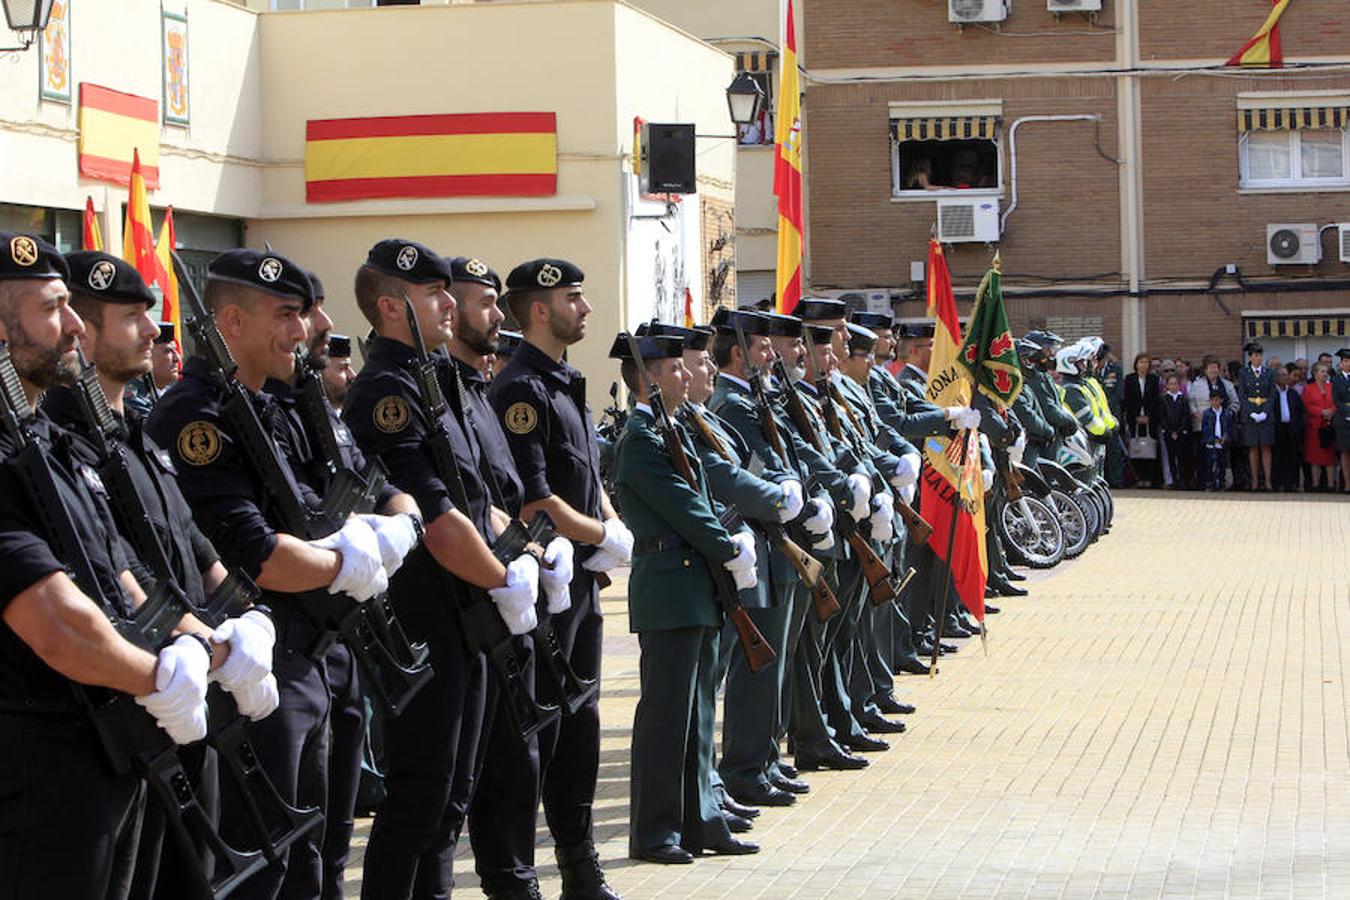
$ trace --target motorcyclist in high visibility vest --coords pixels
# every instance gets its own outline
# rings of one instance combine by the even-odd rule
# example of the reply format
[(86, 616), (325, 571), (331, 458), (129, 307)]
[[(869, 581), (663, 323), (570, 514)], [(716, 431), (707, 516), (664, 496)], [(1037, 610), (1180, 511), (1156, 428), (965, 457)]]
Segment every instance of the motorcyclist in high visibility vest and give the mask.
[(1060, 374), (1065, 405), (1095, 442), (1105, 442), (1109, 429), (1099, 412), (1095, 394), (1086, 382), (1087, 350), (1080, 345), (1076, 344), (1060, 350), (1056, 356), (1057, 370)]

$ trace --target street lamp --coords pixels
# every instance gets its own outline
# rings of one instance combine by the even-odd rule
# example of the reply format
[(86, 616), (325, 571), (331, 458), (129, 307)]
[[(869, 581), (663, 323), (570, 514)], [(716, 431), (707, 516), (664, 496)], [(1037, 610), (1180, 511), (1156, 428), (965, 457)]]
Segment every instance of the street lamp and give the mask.
[(726, 90), (727, 100), (731, 119), (735, 125), (745, 125), (757, 121), (761, 106), (765, 98), (764, 92), (757, 82), (749, 73), (741, 71)]
[(45, 29), (51, 14), (53, 0), (3, 0), (3, 7), (8, 28), (18, 34), (22, 43), (18, 47), (0, 48), (0, 52), (22, 51), (27, 49), (36, 39), (38, 33)]

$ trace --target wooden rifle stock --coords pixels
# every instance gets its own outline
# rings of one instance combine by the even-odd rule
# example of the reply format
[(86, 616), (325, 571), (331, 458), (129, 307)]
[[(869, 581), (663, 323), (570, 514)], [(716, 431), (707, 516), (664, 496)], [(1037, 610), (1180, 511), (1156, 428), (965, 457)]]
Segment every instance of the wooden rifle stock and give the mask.
[(781, 527), (774, 527), (769, 530), (770, 541), (776, 550), (786, 557), (802, 583), (810, 589), (814, 613), (818, 622), (823, 624), (840, 611), (841, 607), (823, 575), (823, 565), (789, 537)]
[(888, 567), (872, 549), (860, 531), (855, 526), (846, 537), (848, 542), (858, 556), (861, 569), (869, 587), (871, 600), (874, 605), (878, 606), (895, 599), (898, 593)]
[(1005, 490), (1008, 502), (1017, 502), (1022, 496), (1021, 487), (1025, 479), (1015, 466), (1011, 464), (1000, 469), (1005, 483)]
[(918, 546), (926, 546), (932, 533), (932, 527), (919, 513), (897, 496), (894, 500), (895, 511), (904, 522), (910, 540)]

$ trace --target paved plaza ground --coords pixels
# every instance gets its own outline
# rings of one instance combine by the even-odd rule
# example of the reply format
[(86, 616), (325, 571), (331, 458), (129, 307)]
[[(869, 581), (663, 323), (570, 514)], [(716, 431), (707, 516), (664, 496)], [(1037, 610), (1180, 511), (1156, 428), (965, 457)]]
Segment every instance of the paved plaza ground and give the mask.
[[(1345, 686), (1350, 660), (1350, 503), (1338, 498), (1133, 492), (1120, 496), (1114, 530), (1078, 560), (1030, 577), (1031, 597), (1003, 602), (1003, 613), (991, 617), (987, 659), (975, 640), (944, 660), (937, 679), (901, 675), (895, 693), (920, 708), (888, 752), (873, 755), (867, 771), (808, 774), (812, 792), (789, 810), (766, 810), (749, 836), (764, 846), (756, 857), (704, 858), (689, 866), (642, 865), (626, 859), (629, 728), (637, 698), (637, 641), (628, 634), (622, 578), (606, 594), (602, 767), (596, 808), (597, 842), (612, 885), (628, 900), (636, 898), (1265, 897), (1350, 897), (1350, 723)], [(556, 899), (560, 885), (545, 829), (539, 854), (543, 895)], [(465, 838), (456, 869), (462, 896), (479, 897)], [(349, 893), (355, 897), (368, 820), (359, 823)]]

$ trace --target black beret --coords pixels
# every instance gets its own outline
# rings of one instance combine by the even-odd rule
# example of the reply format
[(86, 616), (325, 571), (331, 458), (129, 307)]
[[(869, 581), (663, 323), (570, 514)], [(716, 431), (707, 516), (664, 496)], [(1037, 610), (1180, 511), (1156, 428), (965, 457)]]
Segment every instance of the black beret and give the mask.
[(578, 285), (584, 281), (584, 272), (574, 264), (565, 260), (550, 258), (541, 258), (522, 263), (514, 268), (508, 276), (506, 286), (508, 292), (551, 289), (556, 287)]
[(449, 259), (454, 283), (461, 283), (466, 282), (482, 284), (494, 288), (499, 294), (502, 289), (502, 284), (499, 274), (478, 258), (460, 256)]
[(176, 325), (171, 322), (161, 322), (159, 325), (159, 334), (154, 340), (154, 344), (167, 344), (176, 341)]
[(1246, 354), (1263, 353), (1263, 346), (1258, 342), (1252, 341), (1244, 345), (1243, 350)]
[[(674, 335), (649, 335), (636, 338), (639, 352), (644, 360), (675, 358), (682, 356), (684, 345), (683, 339)], [(609, 352), (609, 358), (627, 360), (632, 357), (627, 333), (620, 332)]]
[(745, 335), (769, 335), (769, 324), (763, 315), (753, 310), (733, 310), (723, 307), (715, 311), (712, 321), (712, 325), (716, 330), (730, 334), (734, 333), (738, 324)]
[(1336, 356), (1341, 359), (1345, 359), (1350, 358), (1350, 348), (1342, 348), (1336, 352)]
[(99, 251), (77, 251), (67, 254), (66, 258), (70, 271), (68, 282), (70, 289), (109, 303), (126, 304), (144, 303), (148, 308), (156, 304), (156, 297), (146, 285), (141, 275), (133, 265), (113, 255)]
[(326, 295), (323, 283), (317, 272), (307, 271), (306, 274), (311, 283), (313, 294), (316, 302), (325, 299)]
[(409, 240), (392, 238), (380, 241), (369, 250), (365, 265), (380, 272), (414, 284), (428, 284), (440, 281), (449, 285), (453, 283), (453, 275), (448, 261), (424, 245)]
[(872, 330), (883, 329), (891, 329), (893, 325), (893, 318), (891, 314), (865, 311), (856, 311), (849, 316), (850, 322)]
[(503, 330), (498, 332), (496, 355), (500, 357), (512, 355), (523, 340), (523, 336), (518, 332)]
[(308, 311), (314, 303), (313, 286), (305, 270), (286, 258), (273, 252), (241, 248), (220, 253), (208, 265), (208, 281), (222, 281), (235, 283), (276, 296), (303, 300), (302, 311)]
[(765, 320), (768, 329), (767, 333), (771, 336), (801, 337), (802, 333), (802, 321), (793, 317), (773, 312), (764, 312), (759, 315)]
[(57, 248), (42, 238), (37, 236), (0, 230), (0, 280), (29, 279), (69, 279), (69, 266)]
[(809, 334), (813, 342), (818, 345), (831, 343), (833, 335), (833, 330), (830, 326), (820, 325), (804, 322), (802, 326), (802, 333), (804, 338)]
[(849, 323), (848, 328), (849, 333), (848, 344), (849, 351), (856, 351), (871, 352), (875, 347), (878, 337), (876, 333), (867, 328), (855, 323)]
[(910, 338), (930, 338), (934, 336), (936, 327), (932, 324), (920, 323), (903, 323), (898, 326), (897, 336), (901, 337)]
[(329, 357), (344, 358), (349, 358), (352, 354), (351, 338), (349, 336), (337, 334), (330, 334), (328, 352)]
[(684, 350), (702, 351), (706, 350), (711, 339), (712, 332), (707, 330), (666, 324), (653, 321), (639, 326), (636, 332), (637, 336), (674, 336), (682, 339)]
[(847, 311), (847, 306), (843, 301), (821, 298), (801, 298), (792, 314), (805, 321), (837, 319), (844, 318)]

